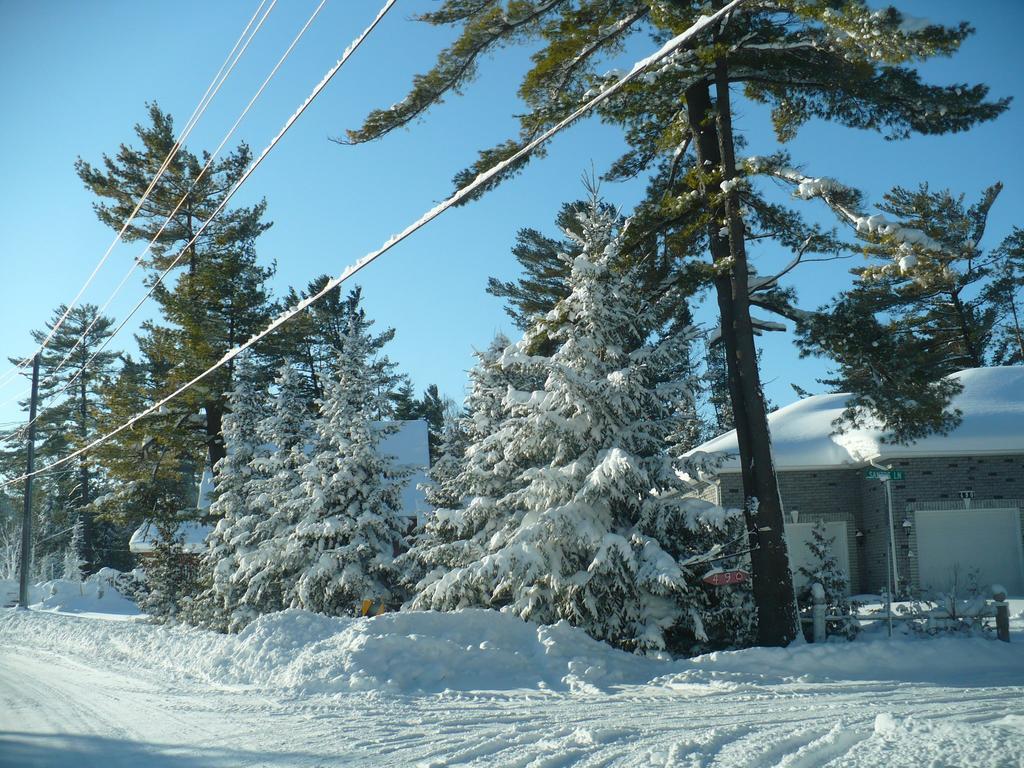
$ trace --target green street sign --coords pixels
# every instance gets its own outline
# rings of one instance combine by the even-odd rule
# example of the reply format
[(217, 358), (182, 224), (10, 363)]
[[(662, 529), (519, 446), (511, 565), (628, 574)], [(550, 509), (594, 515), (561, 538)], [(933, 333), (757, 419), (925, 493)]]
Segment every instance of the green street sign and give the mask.
[(893, 470), (873, 469), (867, 469), (865, 474), (868, 479), (881, 480), (891, 479), (892, 480), (903, 480), (905, 476), (903, 470)]

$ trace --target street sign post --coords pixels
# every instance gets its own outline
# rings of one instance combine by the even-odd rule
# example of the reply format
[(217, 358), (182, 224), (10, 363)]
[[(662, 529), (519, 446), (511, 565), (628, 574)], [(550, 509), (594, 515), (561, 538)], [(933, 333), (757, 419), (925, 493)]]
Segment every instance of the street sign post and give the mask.
[(865, 471), (865, 474), (868, 479), (883, 480), (902, 480), (906, 477), (902, 470), (894, 470), (876, 469), (872, 468)]
[(893, 590), (899, 586), (899, 579), (893, 527), (892, 494), (892, 481), (903, 480), (905, 476), (903, 470), (887, 469), (876, 464), (871, 468), (865, 470), (865, 476), (869, 479), (878, 480), (884, 482), (884, 486), (888, 512), (887, 580), (889, 581), (886, 597), (886, 602), (888, 621), (888, 635), (892, 636), (892, 608)]

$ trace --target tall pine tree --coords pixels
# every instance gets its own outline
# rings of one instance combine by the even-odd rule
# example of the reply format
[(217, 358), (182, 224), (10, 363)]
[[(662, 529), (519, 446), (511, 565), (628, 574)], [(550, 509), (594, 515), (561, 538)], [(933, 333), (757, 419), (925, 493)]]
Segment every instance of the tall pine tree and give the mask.
[[(153, 382), (160, 394), (169, 393), (220, 359), (226, 351), (266, 325), (272, 311), (266, 285), (274, 269), (257, 264), (254, 241), (271, 225), (264, 221), (265, 200), (248, 207), (227, 207), (215, 218), (210, 218), (252, 161), (252, 153), (244, 143), (220, 160), (180, 147), (123, 236), (126, 242), (154, 243), (140, 260), (152, 285), (163, 271), (172, 270), (153, 292), (163, 319), (145, 323), (138, 344), (147, 358), (168, 362), (160, 380)], [(154, 103), (148, 106), (149, 123), (135, 125), (139, 148), (122, 144), (115, 156), (104, 155), (100, 167), (79, 159), (75, 168), (86, 187), (100, 199), (94, 206), (99, 220), (119, 232), (175, 144), (174, 120)], [(231, 383), (231, 364), (177, 398), (172, 410), (187, 415), (202, 413), (203, 419), (187, 419), (179, 426), (206, 450), (211, 467), (224, 457), (221, 424)]]
[[(114, 373), (117, 353), (102, 349), (111, 333), (112, 319), (99, 315), (96, 305), (82, 304), (71, 309), (62, 304), (58, 306), (44, 328), (32, 332), (33, 341), (38, 345), (50, 338), (40, 356), (39, 411), (35, 425), (37, 436), (36, 456), (40, 464), (58, 460), (86, 444), (97, 435), (101, 391)], [(104, 479), (91, 456), (83, 454), (69, 465), (67, 470), (41, 476), (37, 481), (42, 494), (52, 499), (51, 520), (59, 531), (72, 525), (75, 535), (71, 543), (82, 571), (86, 574), (110, 562), (105, 551), (95, 551), (98, 529), (89, 505), (102, 492)], [(3, 461), (21, 474), (24, 457), (24, 430), (20, 428), (0, 436), (8, 447)], [(60, 537), (52, 545), (62, 545), (67, 539)], [(22, 404), (27, 413), (28, 399)], [(60, 327), (52, 330), (63, 317)]]
[[(809, 119), (821, 118), (899, 138), (915, 133), (933, 134), (964, 130), (1005, 110), (1008, 101), (987, 101), (987, 89), (980, 85), (933, 86), (923, 82), (912, 64), (927, 57), (953, 54), (972, 28), (919, 24), (895, 8), (875, 9), (862, 0), (810, 3), (799, 0), (749, 0), (703, 33), (701, 39), (673, 54), (597, 110), (601, 120), (620, 125), (631, 148), (610, 169), (614, 179), (649, 174), (652, 179), (637, 230), (644, 237), (657, 236), (670, 261), (688, 258), (703, 247), (712, 265), (698, 274), (715, 287), (743, 473), (744, 496), (757, 502), (746, 509), (762, 644), (787, 644), (798, 632), (778, 494), (749, 306), (759, 300), (767, 309), (793, 314), (777, 290), (755, 298), (746, 246), (748, 238), (771, 238), (797, 253), (835, 249), (837, 244), (784, 207), (767, 203), (751, 184), (739, 183), (731, 88), (739, 86), (747, 99), (769, 105), (777, 138), (788, 142)], [(479, 162), (456, 177), (460, 184), (511, 155), (537, 135), (577, 109), (597, 89), (617, 79), (617, 73), (603, 71), (609, 58), (622, 52), (629, 36), (644, 31), (663, 43), (724, 5), (718, 0), (526, 0), (513, 2), (449, 0), (419, 18), (434, 25), (458, 25), (459, 35), (428, 72), (417, 76), (408, 95), (390, 108), (371, 112), (360, 129), (348, 131), (348, 142), (371, 141), (414, 121), (451, 92), (459, 92), (474, 78), (480, 58), (501, 47), (530, 40), (541, 42), (518, 91), (527, 108), (519, 115), (520, 136), (481, 152)]]
[(990, 210), (1003, 186), (992, 184), (972, 206), (948, 190), (933, 191), (924, 183), (914, 190), (898, 187), (887, 193), (878, 207), (882, 213), (868, 216), (856, 212), (859, 195), (831, 180), (801, 180), (798, 176), (791, 179), (809, 197), (822, 196), (857, 233), (862, 253), (873, 261), (853, 270), (857, 283), (801, 324), (799, 341), (802, 353), (828, 356), (837, 363), (837, 374), (821, 381), (834, 390), (853, 393), (840, 427), (880, 421), (893, 442), (909, 442), (932, 432), (945, 433), (959, 423), (959, 412), (949, 410), (950, 399), (962, 388), (957, 382), (945, 379), (950, 373), (1001, 362), (999, 338), (1006, 339), (1013, 320), (1014, 279), (1007, 279), (1007, 252), (1012, 235), (996, 248), (983, 245)]

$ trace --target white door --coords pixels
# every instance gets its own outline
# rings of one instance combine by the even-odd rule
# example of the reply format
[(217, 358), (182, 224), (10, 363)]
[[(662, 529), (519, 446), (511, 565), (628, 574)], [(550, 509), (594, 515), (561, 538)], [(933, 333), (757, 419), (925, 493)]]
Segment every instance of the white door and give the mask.
[(969, 579), (976, 579), (978, 586), (985, 589), (994, 582), (1003, 585), (1011, 595), (1024, 595), (1024, 560), (1022, 554), (1020, 519), (1018, 509), (986, 509), (922, 511), (915, 512), (920, 587), (926, 591), (951, 592), (955, 583), (966, 584)]
[[(811, 568), (813, 558), (807, 545), (812, 539), (813, 523), (786, 523), (785, 528), (786, 540), (790, 565), (794, 581), (794, 586), (798, 589), (806, 585), (808, 580), (799, 572), (801, 567)], [(849, 557), (847, 533), (847, 526), (845, 522), (825, 522), (826, 536), (834, 539), (831, 546), (831, 551), (839, 566), (847, 576), (847, 581), (849, 586)]]

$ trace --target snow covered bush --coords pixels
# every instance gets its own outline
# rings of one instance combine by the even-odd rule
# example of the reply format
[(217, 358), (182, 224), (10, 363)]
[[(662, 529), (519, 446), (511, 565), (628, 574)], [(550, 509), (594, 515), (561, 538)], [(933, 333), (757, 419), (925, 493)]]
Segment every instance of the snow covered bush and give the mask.
[(146, 593), (139, 602), (139, 608), (159, 624), (177, 621), (183, 614), (187, 615), (192, 609), (191, 605), (197, 592), (195, 571), (183, 549), (181, 536), (177, 534), (178, 521), (164, 517), (156, 525), (157, 534), (152, 554), (144, 569)]
[(104, 579), (121, 595), (138, 605), (147, 593), (144, 570), (138, 568), (124, 572), (109, 568), (103, 568), (89, 578)]
[[(468, 502), (457, 510), (439, 510), (411, 554), (426, 566), (411, 607), (448, 610), (469, 606), (490, 606), (542, 624), (566, 620), (597, 638), (629, 650), (689, 650), (696, 644), (732, 640), (708, 636), (705, 618), (713, 604), (698, 578), (708, 568), (701, 556), (734, 535), (734, 516), (709, 504), (682, 496), (686, 490), (667, 451), (667, 439), (681, 430), (680, 415), (691, 395), (680, 364), (692, 332), (659, 334), (655, 309), (633, 272), (620, 263), (616, 218), (595, 200), (580, 216), (579, 253), (570, 261), (569, 294), (531, 328), (520, 342), (481, 357), (468, 406), (471, 432), (464, 473)], [(723, 596), (722, 612), (743, 611), (743, 601)], [(493, 379), (508, 381), (499, 402)], [(520, 390), (516, 381), (540, 386)]]
[(979, 634), (991, 636), (994, 632), (994, 609), (987, 603), (994, 590), (988, 585), (981, 585), (978, 570), (966, 570), (956, 564), (951, 570), (947, 591), (928, 591), (926, 596), (912, 600), (898, 608), (898, 612), (915, 620), (906, 622), (912, 631), (925, 635), (959, 634), (970, 635)]

